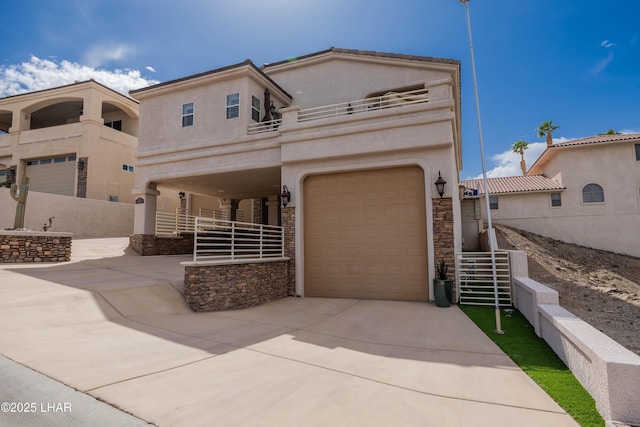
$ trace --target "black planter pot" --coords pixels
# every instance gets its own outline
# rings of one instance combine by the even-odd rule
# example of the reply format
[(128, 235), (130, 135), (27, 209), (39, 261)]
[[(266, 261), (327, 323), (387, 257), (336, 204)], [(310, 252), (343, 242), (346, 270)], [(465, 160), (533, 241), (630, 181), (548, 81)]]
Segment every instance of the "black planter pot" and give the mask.
[(434, 292), (434, 296), (437, 306), (442, 307), (449, 307), (452, 302), (452, 297), (453, 283), (451, 279), (433, 279)]

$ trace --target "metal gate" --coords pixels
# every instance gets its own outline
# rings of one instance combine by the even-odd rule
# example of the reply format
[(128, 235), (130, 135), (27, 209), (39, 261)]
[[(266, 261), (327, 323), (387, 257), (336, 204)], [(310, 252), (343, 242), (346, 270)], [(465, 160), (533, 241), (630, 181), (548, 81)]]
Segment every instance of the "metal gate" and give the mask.
[[(459, 288), (460, 296), (460, 304), (495, 306), (493, 275), (490, 252), (461, 252), (456, 255), (456, 282)], [(509, 254), (505, 251), (496, 251), (495, 256), (499, 306), (508, 307), (512, 306), (511, 295), (511, 280)]]

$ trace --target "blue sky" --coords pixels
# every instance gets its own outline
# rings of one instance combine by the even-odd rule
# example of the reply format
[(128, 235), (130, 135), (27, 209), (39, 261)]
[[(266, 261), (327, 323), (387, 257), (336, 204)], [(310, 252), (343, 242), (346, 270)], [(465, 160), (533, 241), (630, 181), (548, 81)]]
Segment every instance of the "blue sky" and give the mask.
[[(251, 59), (258, 65), (336, 47), (451, 58), (462, 61), (463, 179), (481, 174), (472, 77), (464, 7), (458, 0), (310, 0), (5, 0), (3, 24), (0, 33), (4, 42), (0, 57), (0, 97), (93, 78), (121, 91), (178, 78)], [(490, 176), (519, 174), (518, 156), (510, 153), (510, 146), (519, 138), (531, 143), (526, 159), (529, 166), (544, 148), (544, 141), (537, 137), (536, 126), (549, 119), (560, 126), (553, 139), (562, 140), (591, 136), (612, 128), (624, 132), (640, 132), (640, 2), (615, 0), (469, 0), (487, 166)]]

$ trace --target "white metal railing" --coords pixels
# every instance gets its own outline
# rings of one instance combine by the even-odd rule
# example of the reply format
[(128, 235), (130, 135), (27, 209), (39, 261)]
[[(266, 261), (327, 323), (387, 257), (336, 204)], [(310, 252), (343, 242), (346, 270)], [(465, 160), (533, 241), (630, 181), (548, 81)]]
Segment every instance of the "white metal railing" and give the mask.
[[(491, 254), (487, 252), (462, 252), (456, 254), (456, 282), (459, 288), (460, 304), (495, 306), (494, 294), (493, 273), (491, 261)], [(511, 281), (509, 255), (507, 251), (496, 251), (495, 255), (498, 291), (499, 306), (511, 306)]]
[(278, 129), (278, 128), (282, 123), (282, 119), (274, 119), (274, 120), (263, 122), (257, 123), (253, 123), (248, 125), (248, 134), (255, 134), (274, 131)]
[(347, 115), (414, 104), (428, 102), (428, 90), (423, 88), (415, 90), (403, 92), (390, 92), (381, 96), (368, 98), (336, 104), (305, 109), (298, 111), (298, 121), (301, 122), (331, 117)]
[(216, 260), (260, 259), (284, 257), (284, 231), (283, 227), (242, 222), (221, 220), (212, 218), (198, 217), (195, 220), (194, 249), (194, 262)]
[[(203, 208), (196, 210), (189, 210), (177, 208), (175, 212), (156, 211), (156, 235), (178, 235), (181, 233), (193, 233), (195, 229), (195, 217), (204, 217), (224, 220), (228, 220), (229, 216), (227, 212)], [(243, 221), (245, 220), (245, 211), (236, 211), (236, 219)]]

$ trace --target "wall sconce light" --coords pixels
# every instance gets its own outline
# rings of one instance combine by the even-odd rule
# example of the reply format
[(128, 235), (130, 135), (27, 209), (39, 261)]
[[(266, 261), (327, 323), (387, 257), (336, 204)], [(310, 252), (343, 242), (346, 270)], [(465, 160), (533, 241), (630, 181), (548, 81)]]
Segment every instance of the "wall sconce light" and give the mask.
[(178, 193), (180, 200), (184, 200), (186, 195), (186, 193), (181, 191), (181, 192)]
[(439, 175), (437, 180), (436, 180), (435, 184), (437, 191), (437, 192), (440, 196), (440, 198), (442, 198), (444, 194), (444, 189), (446, 182), (441, 176), (440, 172), (439, 170)]
[(283, 188), (281, 194), (280, 192), (280, 196), (282, 203), (283, 206), (286, 207), (288, 203), (289, 203), (291, 198), (291, 194), (288, 189), (286, 185), (283, 185)]
[(83, 170), (85, 166), (85, 161), (83, 159), (79, 159), (77, 163), (77, 169), (79, 170)]

